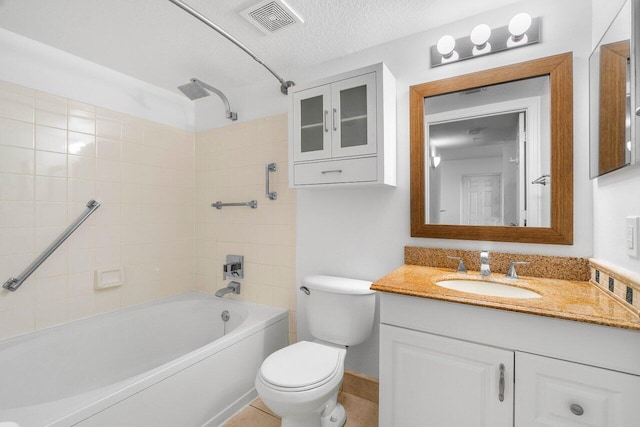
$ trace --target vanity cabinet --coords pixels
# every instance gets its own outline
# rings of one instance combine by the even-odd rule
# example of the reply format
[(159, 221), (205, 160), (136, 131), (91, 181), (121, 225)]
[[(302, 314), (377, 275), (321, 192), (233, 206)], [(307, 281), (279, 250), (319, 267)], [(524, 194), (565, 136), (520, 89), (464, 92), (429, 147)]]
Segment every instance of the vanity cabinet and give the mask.
[(381, 325), (381, 343), (380, 367), (381, 379), (381, 426), (474, 426), (511, 427), (513, 422), (513, 380), (514, 352), (386, 325)]
[(525, 353), (516, 353), (517, 378), (515, 408), (515, 426), (520, 427), (560, 426), (583, 427), (622, 427), (640, 424), (636, 409), (639, 402), (637, 392), (640, 388), (640, 377), (613, 371)]
[(289, 140), (290, 144), (290, 186), (295, 187), (330, 186), (361, 184), (380, 184), (395, 185), (395, 80), (384, 64), (378, 64), (317, 82), (290, 88)]
[(381, 298), (380, 361), (380, 425), (430, 426), (601, 427), (627, 427), (640, 424), (636, 408), (640, 402), (637, 391), (640, 387), (639, 332), (584, 323), (387, 293), (382, 292)]

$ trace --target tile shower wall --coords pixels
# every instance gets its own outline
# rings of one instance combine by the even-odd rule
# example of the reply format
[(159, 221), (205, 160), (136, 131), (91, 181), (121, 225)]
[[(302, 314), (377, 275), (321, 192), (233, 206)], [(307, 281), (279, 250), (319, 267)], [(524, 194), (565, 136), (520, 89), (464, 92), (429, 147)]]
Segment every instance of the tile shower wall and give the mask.
[[(0, 339), (96, 314), (186, 291), (193, 288), (194, 268), (193, 255), (194, 203), (193, 133), (106, 110), (8, 83), (0, 82), (0, 281), (16, 276), (74, 220), (84, 211), (86, 202), (93, 198), (103, 203), (99, 210), (44, 264), (16, 292), (0, 291)], [(125, 284), (118, 288), (94, 290), (94, 270), (112, 267), (124, 267)]]
[[(287, 181), (287, 115), (278, 115), (243, 123), (238, 123), (196, 134), (196, 235), (195, 244), (196, 266), (196, 286), (198, 290), (211, 293), (226, 286), (228, 282), (222, 279), (222, 267), (227, 254), (244, 255), (246, 265), (241, 294), (230, 297), (288, 309), (290, 313), (290, 342), (296, 341), (295, 287), (295, 190), (289, 189)], [(277, 171), (271, 174), (271, 190), (278, 193), (277, 200), (271, 201), (265, 197), (265, 163), (277, 162)], [(220, 210), (210, 207), (212, 202), (244, 202), (255, 199), (259, 202), (256, 210), (246, 207), (226, 207)]]

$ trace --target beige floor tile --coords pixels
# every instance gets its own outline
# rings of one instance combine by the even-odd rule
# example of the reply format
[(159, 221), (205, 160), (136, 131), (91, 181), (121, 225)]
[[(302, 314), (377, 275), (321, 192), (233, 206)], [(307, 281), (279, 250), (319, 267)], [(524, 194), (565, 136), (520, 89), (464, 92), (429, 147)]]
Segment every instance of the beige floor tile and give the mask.
[(378, 405), (372, 401), (344, 392), (339, 395), (339, 401), (345, 408), (347, 415), (347, 420), (345, 427), (378, 427)]
[[(344, 406), (347, 413), (347, 420), (345, 427), (378, 427), (378, 405), (371, 401), (348, 393), (342, 392), (339, 396), (339, 402)], [(248, 406), (230, 420), (224, 427), (280, 427), (280, 418), (272, 412), (269, 409), (258, 397)]]
[(253, 401), (250, 405), (267, 413), (275, 417), (279, 418), (277, 414), (273, 413), (264, 403), (260, 398), (258, 398)]
[(279, 418), (274, 417), (263, 411), (252, 406), (248, 406), (236, 415), (228, 422), (225, 425), (225, 427), (280, 427), (281, 423)]

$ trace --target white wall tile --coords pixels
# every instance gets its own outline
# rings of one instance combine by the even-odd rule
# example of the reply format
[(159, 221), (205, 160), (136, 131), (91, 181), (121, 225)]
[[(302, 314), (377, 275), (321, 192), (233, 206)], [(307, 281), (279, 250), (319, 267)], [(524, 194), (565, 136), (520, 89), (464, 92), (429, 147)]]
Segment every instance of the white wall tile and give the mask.
[(0, 90), (0, 117), (34, 123), (35, 100), (33, 96), (26, 96), (22, 94), (14, 93), (4, 90)]
[(67, 131), (63, 129), (59, 129), (51, 127), (36, 125), (35, 130), (35, 145), (37, 150), (58, 152), (59, 153), (67, 153)]
[(0, 228), (13, 227), (29, 227), (34, 225), (34, 202), (0, 202)]
[(76, 155), (80, 156), (95, 157), (96, 155), (96, 139), (93, 135), (69, 131), (67, 136), (68, 142), (68, 154)]
[(37, 176), (35, 179), (35, 197), (36, 201), (67, 202), (67, 190), (68, 180), (65, 178), (57, 178)]
[(122, 143), (118, 140), (110, 139), (102, 137), (96, 137), (97, 151), (97, 157), (105, 159), (120, 161), (122, 156)]
[(0, 145), (24, 148), (33, 148), (34, 144), (34, 124), (15, 120), (0, 118)]
[(36, 98), (35, 103), (35, 120), (36, 124), (48, 126), (66, 130), (67, 126), (67, 103), (65, 98), (58, 98), (57, 100), (49, 99), (40, 99)]
[(0, 173), (29, 174), (33, 174), (35, 169), (35, 159), (33, 150), (4, 146), (0, 146)]
[[(4, 174), (0, 174), (0, 181), (2, 184), (0, 187), (0, 200), (7, 201), (25, 201), (34, 199), (34, 191), (35, 181), (33, 176), (26, 175)], [(65, 189), (65, 195), (66, 193), (66, 187)]]
[(35, 251), (34, 243), (35, 235), (35, 231), (33, 227), (14, 227), (12, 228), (0, 228), (0, 256), (12, 256), (29, 253), (30, 254)]
[(67, 155), (65, 154), (42, 151), (36, 151), (35, 155), (35, 169), (36, 175), (44, 176), (63, 177), (67, 177)]
[(93, 180), (96, 175), (96, 160), (91, 157), (87, 157), (72, 155), (68, 155), (68, 174), (69, 178), (79, 179), (84, 180)]

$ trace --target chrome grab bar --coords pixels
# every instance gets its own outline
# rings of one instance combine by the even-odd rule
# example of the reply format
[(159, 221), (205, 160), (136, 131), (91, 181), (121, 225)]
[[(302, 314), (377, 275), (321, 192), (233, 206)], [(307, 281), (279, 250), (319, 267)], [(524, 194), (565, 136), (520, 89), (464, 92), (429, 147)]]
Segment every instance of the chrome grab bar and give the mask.
[(270, 182), (269, 178), (270, 172), (274, 172), (278, 169), (276, 163), (270, 163), (265, 165), (265, 196), (271, 200), (276, 200), (277, 198), (277, 192), (270, 192)]
[(11, 277), (3, 284), (3, 288), (13, 292), (19, 288), (27, 279), (41, 264), (45, 262), (48, 257), (53, 254), (58, 247), (69, 237), (73, 234), (76, 229), (96, 210), (102, 205), (100, 203), (92, 199), (86, 204), (87, 210), (70, 225), (48, 248), (20, 274), (17, 278)]
[(211, 207), (215, 207), (217, 209), (222, 209), (222, 207), (235, 206), (247, 206), (252, 208), (253, 209), (257, 208), (257, 202), (256, 200), (252, 200), (248, 202), (226, 203), (219, 201), (211, 204)]

